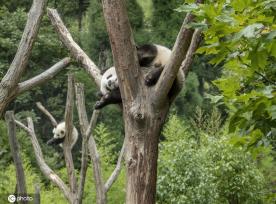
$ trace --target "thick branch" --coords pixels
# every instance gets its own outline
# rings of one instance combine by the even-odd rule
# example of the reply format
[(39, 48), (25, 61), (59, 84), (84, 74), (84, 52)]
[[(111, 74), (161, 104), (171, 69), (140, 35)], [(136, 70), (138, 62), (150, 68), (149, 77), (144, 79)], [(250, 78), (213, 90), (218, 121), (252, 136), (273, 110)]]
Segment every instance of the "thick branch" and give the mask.
[(114, 182), (115, 182), (119, 175), (122, 167), (122, 162), (124, 155), (125, 151), (125, 147), (126, 139), (125, 139), (122, 147), (121, 150), (120, 154), (118, 158), (116, 166), (110, 177), (108, 179), (105, 184), (105, 191), (107, 192), (110, 188)]
[(16, 171), (17, 191), (16, 193), (19, 195), (23, 196), (27, 194), (26, 186), (25, 177), (22, 160), (21, 161), (19, 146), (16, 136), (16, 127), (14, 119), (14, 115), (13, 111), (7, 111), (5, 117), (6, 122), (8, 127), (8, 132), (10, 147), (11, 151), (15, 166)]
[(123, 101), (124, 102), (125, 100), (129, 103), (133, 101), (136, 97), (138, 90), (142, 89), (143, 79), (138, 77), (142, 75), (139, 74), (139, 67), (135, 45), (127, 13), (126, 5), (126, 1), (122, 0), (112, 1), (106, 0), (102, 0), (104, 15), (111, 45), (114, 62), (119, 81), (120, 89)]
[[(188, 50), (192, 38), (193, 32), (192, 28), (187, 28), (187, 24), (193, 21), (195, 17), (190, 13), (188, 13), (185, 18), (173, 48), (171, 57), (169, 62), (165, 67), (156, 85), (155, 92), (156, 95), (155, 100), (157, 102), (161, 105), (160, 103), (164, 102), (170, 90), (174, 80), (176, 77), (182, 62), (184, 60)], [(204, 0), (197, 0), (196, 3), (200, 3)]]
[(86, 134), (85, 133), (88, 126), (88, 120), (86, 111), (85, 107), (84, 94), (84, 88), (83, 84), (77, 83), (75, 84), (76, 102), (77, 108), (82, 137), (82, 153), (81, 162), (80, 179), (78, 191), (79, 204), (81, 204), (83, 195), (86, 177), (87, 170), (88, 166), (88, 139)]
[[(80, 199), (81, 199), (85, 182), (86, 173), (88, 165), (87, 164), (88, 143), (90, 143), (89, 147), (89, 151), (92, 159), (93, 167), (93, 174), (95, 182), (96, 196), (98, 204), (102, 204), (106, 202), (106, 193), (105, 195), (103, 180), (100, 165), (100, 161), (98, 153), (94, 139), (92, 135), (91, 136), (91, 131), (95, 128), (97, 120), (99, 113), (99, 111), (94, 110), (90, 121), (88, 124), (88, 120), (87, 113), (85, 107), (84, 89), (82, 84), (76, 84), (75, 90), (76, 94), (76, 101), (80, 124), (83, 137), (82, 148), (82, 160), (80, 180), (80, 184), (78, 194)], [(88, 138), (89, 140), (91, 142), (88, 142)], [(90, 140), (89, 138), (90, 135)]]
[(73, 140), (72, 136), (73, 128), (73, 116), (74, 96), (74, 81), (72, 74), (68, 75), (68, 86), (67, 97), (65, 113), (65, 118), (66, 134), (65, 139), (63, 145), (65, 161), (67, 169), (68, 176), (70, 188), (71, 192), (76, 199), (77, 199), (77, 181), (76, 179), (74, 165), (71, 150), (71, 145)]
[(193, 34), (192, 40), (188, 51), (186, 55), (185, 60), (183, 61), (180, 70), (181, 68), (184, 72), (184, 73), (186, 77), (188, 73), (190, 68), (193, 61), (193, 57), (202, 39), (201, 36), (201, 30), (197, 29), (196, 29)]
[(95, 81), (98, 87), (100, 87), (101, 74), (98, 68), (94, 63), (73, 39), (71, 35), (62, 21), (58, 13), (55, 9), (51, 9), (49, 8), (47, 9), (48, 13), (48, 16), (50, 19), (55, 29), (58, 34), (60, 39), (67, 48), (71, 53), (76, 60), (82, 64), (82, 65), (88, 73), (90, 77), (92, 77)]
[(68, 66), (70, 63), (70, 59), (71, 58), (67, 57), (65, 58), (54, 65), (53, 66), (42, 73), (30, 79), (25, 81), (18, 84), (18, 94), (19, 94), (43, 83), (50, 80), (51, 79), (60, 71), (64, 68)]
[(194, 16), (191, 14), (187, 14), (187, 15), (183, 23), (174, 46), (171, 57), (169, 62), (165, 67), (156, 85), (156, 102), (164, 102), (167, 96), (179, 69), (181, 64), (185, 57), (190, 44), (193, 33), (193, 30), (191, 29), (186, 28), (187, 24), (193, 20)]
[(39, 109), (48, 117), (54, 127), (56, 127), (58, 123), (57, 122), (56, 120), (52, 115), (41, 103), (42, 102), (37, 102), (36, 104)]
[(26, 24), (18, 49), (14, 58), (6, 74), (3, 78), (0, 84), (0, 114), (2, 115), (6, 107), (12, 99), (10, 98), (11, 93), (20, 80), (21, 77), (26, 68), (29, 57), (30, 56), (34, 41), (37, 35), (45, 6), (47, 1), (45, 0), (34, 0), (31, 8), (29, 12), (28, 17)]
[[(93, 167), (93, 174), (95, 182), (97, 198), (97, 204), (105, 204), (106, 202), (106, 194), (105, 194), (103, 178), (101, 170), (100, 161), (100, 156), (97, 150), (96, 143), (94, 137), (91, 135), (88, 141), (88, 148), (90, 156), (92, 161)], [(92, 121), (97, 121), (98, 116), (100, 111), (94, 110), (90, 124), (91, 129), (92, 129), (92, 125), (94, 122)], [(87, 133), (90, 133), (89, 129), (88, 127)]]
[(28, 123), (28, 127), (25, 126), (25, 125), (18, 121), (15, 121), (17, 125), (24, 129), (30, 136), (31, 140), (34, 150), (35, 155), (38, 165), (40, 168), (43, 174), (57, 186), (58, 186), (61, 191), (62, 191), (64, 195), (70, 203), (73, 203), (73, 199), (70, 193), (69, 189), (65, 184), (59, 177), (58, 175), (54, 173), (54, 172), (46, 163), (43, 157), (43, 155), (40, 146), (38, 142), (35, 134), (33, 122), (31, 118), (27, 118)]

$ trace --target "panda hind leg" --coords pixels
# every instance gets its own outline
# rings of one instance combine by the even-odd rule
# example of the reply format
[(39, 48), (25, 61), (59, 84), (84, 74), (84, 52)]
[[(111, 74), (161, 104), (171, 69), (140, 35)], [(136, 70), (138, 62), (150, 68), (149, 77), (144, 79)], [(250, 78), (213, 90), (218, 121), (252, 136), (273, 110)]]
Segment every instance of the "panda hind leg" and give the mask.
[(106, 106), (110, 104), (118, 104), (122, 102), (122, 100), (119, 88), (118, 88), (114, 90), (113, 90), (110, 92), (102, 96), (100, 100), (96, 102), (95, 106), (93, 107), (96, 109), (101, 109)]

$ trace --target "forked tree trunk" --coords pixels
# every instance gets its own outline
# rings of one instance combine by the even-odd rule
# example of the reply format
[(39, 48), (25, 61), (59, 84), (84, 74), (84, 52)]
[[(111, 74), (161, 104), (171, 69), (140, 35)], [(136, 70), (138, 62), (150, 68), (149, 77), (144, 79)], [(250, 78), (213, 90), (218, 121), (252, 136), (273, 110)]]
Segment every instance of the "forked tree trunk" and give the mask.
[(126, 143), (126, 154), (125, 159), (127, 167), (126, 196), (126, 204), (155, 204), (157, 172), (158, 146), (160, 133), (165, 121), (169, 108), (168, 94), (179, 70), (181, 64), (185, 57), (189, 47), (193, 33), (191, 29), (186, 28), (186, 25), (194, 19), (193, 15), (188, 14), (185, 19), (182, 26), (173, 49), (170, 61), (165, 67), (156, 85), (152, 87), (145, 86), (144, 75), (138, 63), (137, 55), (130, 25), (127, 15), (126, 5), (124, 0), (102, 0), (104, 15), (111, 45), (115, 68), (119, 81), (120, 90), (123, 102), (123, 107)]

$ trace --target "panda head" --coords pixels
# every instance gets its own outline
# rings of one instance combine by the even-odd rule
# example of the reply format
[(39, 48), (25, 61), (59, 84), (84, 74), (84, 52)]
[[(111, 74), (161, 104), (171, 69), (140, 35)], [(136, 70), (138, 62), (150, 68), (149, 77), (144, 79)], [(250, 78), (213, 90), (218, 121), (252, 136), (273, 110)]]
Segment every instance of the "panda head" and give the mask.
[(51, 139), (48, 141), (47, 142), (48, 145), (55, 145), (63, 143), (65, 138), (65, 122), (61, 122), (63, 123), (59, 123), (53, 130), (53, 135), (52, 139)]
[[(53, 136), (48, 142), (47, 140), (47, 145), (60, 145), (62, 148), (62, 145), (65, 139), (66, 129), (65, 129), (66, 127), (65, 122), (60, 122), (53, 130)], [(78, 132), (76, 128), (74, 126), (73, 128), (72, 137), (71, 148), (73, 147), (77, 140), (78, 136)]]
[(165, 66), (169, 60), (171, 55), (171, 50), (168, 48), (164, 46), (155, 44), (144, 44), (146, 45), (136, 46), (138, 58), (140, 66), (145, 67), (149, 67), (153, 66), (156, 67)]
[(146, 67), (150, 66), (156, 57), (158, 52), (157, 47), (155, 44), (143, 44), (145, 45), (137, 46), (136, 46), (138, 58), (140, 66), (145, 67)]
[(111, 67), (105, 71), (102, 77), (101, 84), (101, 90), (102, 94), (105, 94), (115, 89), (119, 88), (119, 85), (117, 76), (116, 72), (115, 67)]

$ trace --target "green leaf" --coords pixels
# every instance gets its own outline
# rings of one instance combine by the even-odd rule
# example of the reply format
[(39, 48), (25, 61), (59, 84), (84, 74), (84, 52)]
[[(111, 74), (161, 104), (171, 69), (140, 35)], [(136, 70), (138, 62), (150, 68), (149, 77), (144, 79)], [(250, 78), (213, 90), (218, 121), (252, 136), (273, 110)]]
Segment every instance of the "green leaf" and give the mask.
[(272, 105), (271, 107), (268, 107), (268, 111), (271, 115), (273, 121), (274, 120), (276, 119), (276, 105)]
[(234, 40), (240, 40), (241, 37), (250, 38), (256, 38), (256, 36), (261, 30), (264, 26), (262, 23), (257, 23), (250, 25), (241, 30), (240, 32), (235, 35)]
[(194, 3), (190, 4), (184, 4), (179, 7), (180, 8), (175, 9), (175, 11), (180, 12), (185, 12), (186, 13), (191, 12), (197, 9), (198, 7), (198, 5)]

